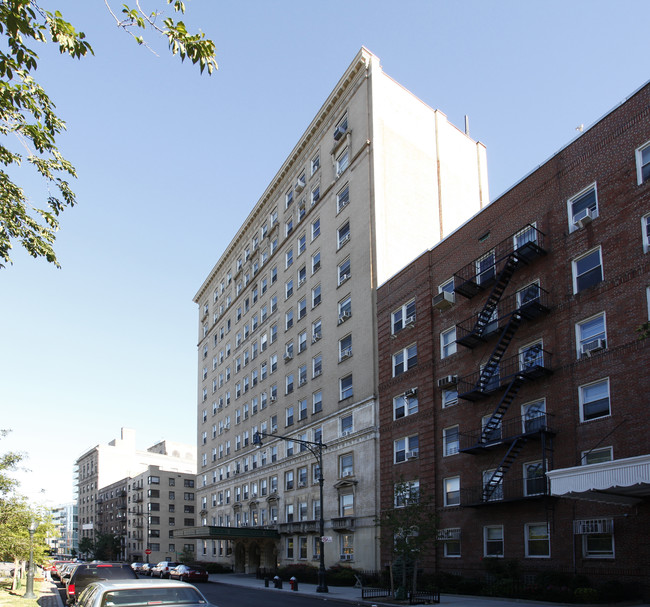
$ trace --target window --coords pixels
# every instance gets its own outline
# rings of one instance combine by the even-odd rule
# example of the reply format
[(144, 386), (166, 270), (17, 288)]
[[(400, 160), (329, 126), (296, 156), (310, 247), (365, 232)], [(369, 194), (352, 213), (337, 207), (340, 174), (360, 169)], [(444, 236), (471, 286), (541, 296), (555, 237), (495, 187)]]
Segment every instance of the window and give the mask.
[(390, 314), (391, 318), (392, 333), (395, 334), (405, 327), (405, 326), (415, 322), (416, 317), (415, 298)]
[(289, 279), (285, 284), (285, 299), (286, 299), (290, 298), (293, 294), (294, 284), (293, 279)]
[(350, 334), (339, 340), (339, 363), (351, 357), (352, 355), (352, 335)]
[(285, 268), (286, 268), (290, 267), (293, 263), (293, 249), (291, 248), (285, 252)]
[(503, 526), (499, 525), (497, 526), (487, 526), (483, 528), (484, 548), (484, 557), (504, 557), (504, 549)]
[(460, 505), (460, 476), (444, 479), (444, 506), (456, 506)]
[(445, 557), (452, 558), (457, 558), (461, 556), (461, 545), (460, 541), (461, 537), (461, 528), (447, 528), (438, 530), (438, 540), (443, 546), (443, 553)]
[(352, 453), (343, 455), (339, 457), (339, 474), (341, 478), (352, 476), (354, 473), (354, 458)]
[(519, 366), (521, 371), (531, 371), (539, 367), (544, 367), (544, 357), (543, 344), (540, 340), (519, 348)]
[(322, 335), (322, 324), (320, 318), (312, 323), (312, 344), (316, 342), (321, 339)]
[(351, 296), (347, 296), (347, 297), (340, 301), (338, 305), (338, 324), (344, 323), (347, 319), (351, 317)]
[(578, 533), (582, 534), (582, 538), (583, 556), (587, 558), (614, 558), (613, 519), (596, 519), (594, 520), (574, 521), (574, 533)]
[(503, 476), (494, 476), (498, 469), (492, 469), (483, 471), (483, 501), (489, 502), (494, 501), (498, 501), (503, 499)]
[(312, 358), (312, 377), (314, 378), (320, 376), (322, 373), (322, 356), (323, 355), (319, 354)]
[(500, 441), (502, 436), (502, 421), (499, 417), (495, 417), (491, 414), (482, 417), (482, 439), (486, 442), (491, 442)]
[(648, 142), (636, 150), (637, 178), (637, 184), (640, 185), (650, 179), (650, 142)]
[(312, 206), (316, 204), (319, 201), (320, 197), (320, 187), (318, 183), (312, 190), (311, 193), (311, 204)]
[[(339, 212), (349, 204), (349, 185), (347, 184), (337, 193), (337, 213)], [(650, 163), (650, 158), (649, 161)]]
[[(285, 488), (286, 490), (290, 490), (294, 488), (294, 473), (291, 469), (290, 471), (285, 472)], [(293, 509), (292, 507), (291, 513), (293, 514)]]
[[(285, 394), (289, 394), (293, 392), (294, 388), (294, 375), (293, 373), (286, 375), (285, 382)], [(293, 423), (293, 415), (292, 418), (292, 422), (290, 423)], [(293, 411), (293, 409), (291, 406), (291, 410)]]
[(406, 461), (408, 459), (414, 459), (418, 457), (419, 445), (419, 439), (417, 435), (406, 437), (394, 441), (394, 463), (398, 463)]
[(298, 353), (300, 353), (306, 350), (307, 346), (307, 334), (306, 330), (299, 333), (298, 338)]
[(297, 246), (298, 256), (305, 252), (306, 248), (306, 235), (303, 233), (302, 235), (298, 237), (298, 244)]
[(292, 308), (285, 313), (285, 330), (289, 330), (293, 325), (294, 321), (294, 313)]
[(476, 281), (478, 285), (485, 285), (492, 281), (495, 277), (495, 256), (494, 249), (475, 261), (476, 269)]
[(416, 389), (411, 389), (406, 392), (398, 395), (393, 398), (393, 405), (394, 419), (399, 419), (406, 416), (414, 414), (418, 412), (418, 398)]
[(605, 379), (580, 387), (579, 389), (580, 411), (582, 421), (587, 421), (611, 415), (610, 414), (609, 380)]
[(529, 496), (538, 495), (542, 495), (546, 493), (546, 480), (545, 473), (542, 461), (524, 463), (525, 495)]
[(457, 352), (456, 337), (456, 328), (455, 326), (441, 333), (440, 337), (441, 359), (447, 358), (449, 356)]
[(308, 414), (307, 407), (307, 399), (302, 399), (298, 401), (299, 420), (303, 420), (307, 418)]
[(317, 306), (321, 303), (321, 286), (320, 284), (312, 288), (312, 308), (316, 307)]
[(548, 524), (544, 523), (530, 523), (525, 525), (526, 557), (533, 558), (550, 558), (550, 538)]
[(584, 225), (592, 219), (598, 216), (598, 206), (596, 190), (596, 184), (592, 184), (576, 195), (568, 200), (569, 227), (571, 232), (575, 231)]
[(353, 415), (351, 414), (345, 416), (340, 419), (340, 423), (341, 435), (345, 436), (353, 432)]
[(605, 314), (603, 313), (576, 324), (576, 335), (577, 357), (588, 356), (595, 352), (606, 348), (606, 329)]
[(545, 427), (546, 423), (545, 400), (544, 399), (525, 404), (521, 406), (523, 431), (525, 433), (537, 432)]
[(297, 310), (298, 308), (298, 320), (299, 320), (305, 317), (307, 312), (307, 309), (306, 298), (304, 297), (298, 301)]
[(312, 175), (319, 169), (320, 165), (320, 159), (319, 154), (317, 154), (312, 158), (311, 163), (311, 175)]
[(308, 365), (304, 364), (299, 366), (298, 371), (298, 384), (299, 386), (303, 386), (307, 381), (307, 366)]
[(336, 158), (336, 174), (338, 178), (341, 174), (345, 171), (349, 165), (349, 149), (347, 148)]
[(582, 465), (588, 465), (612, 461), (613, 459), (613, 449), (610, 445), (609, 447), (594, 449), (582, 453), (581, 462)]
[(312, 255), (312, 274), (313, 274), (319, 270), (321, 266), (320, 254), (320, 250)]
[(574, 293), (577, 293), (585, 289), (593, 286), (599, 283), (603, 280), (603, 273), (601, 255), (601, 249), (597, 248), (589, 252), (573, 261), (573, 271)]
[(393, 355), (392, 359), (393, 365), (393, 378), (412, 368), (417, 365), (417, 344), (412, 344), (403, 350)]
[(339, 380), (340, 388), (340, 400), (344, 400), (353, 396), (353, 385), (352, 374), (347, 376)]
[(322, 411), (322, 391), (318, 390), (317, 392), (313, 393), (312, 400), (312, 412), (315, 413)]
[(285, 223), (285, 237), (290, 235), (292, 233), (293, 229), (293, 217), (290, 217)]
[(350, 239), (351, 234), (350, 231), (350, 224), (348, 220), (337, 230), (338, 246), (339, 249), (347, 243)]
[(285, 198), (285, 209), (287, 208), (292, 204), (293, 200), (293, 190), (291, 189), (286, 193)]
[(311, 239), (312, 241), (316, 239), (320, 234), (320, 220), (318, 217), (311, 225)]
[(442, 407), (444, 408), (458, 404), (458, 395), (457, 388), (451, 388), (443, 390), (442, 395)]
[(303, 265), (298, 271), (297, 275), (298, 281), (298, 287), (302, 286), (305, 283), (307, 274), (306, 271), (306, 267)]
[(348, 561), (352, 561), (354, 557), (354, 534), (346, 534), (340, 536), (340, 548), (341, 560)]
[(351, 265), (350, 258), (345, 259), (338, 267), (338, 285), (340, 285), (351, 277)]
[(460, 426), (456, 425), (451, 427), (443, 429), (443, 455), (448, 456), (453, 455), (459, 453), (459, 427)]
[(350, 494), (343, 494), (339, 496), (340, 508), (340, 516), (345, 517), (349, 517), (354, 516), (354, 498), (353, 494), (349, 493)]
[[(648, 253), (650, 250), (650, 214), (647, 214), (642, 217), (641, 221), (642, 225), (642, 231), (643, 247), (644, 253)], [(648, 149), (650, 150), (650, 146)]]

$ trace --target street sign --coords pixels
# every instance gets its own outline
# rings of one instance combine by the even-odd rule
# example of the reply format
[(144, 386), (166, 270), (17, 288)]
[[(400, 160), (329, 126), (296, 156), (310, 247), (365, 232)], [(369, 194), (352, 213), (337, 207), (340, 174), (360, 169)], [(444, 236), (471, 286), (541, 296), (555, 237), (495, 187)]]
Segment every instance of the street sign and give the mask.
[(328, 542), (332, 542), (332, 537), (330, 536), (323, 536), (322, 535), (321, 540), (323, 543)]
[(146, 549), (145, 552), (146, 555), (150, 555), (151, 554), (151, 550), (150, 549)]

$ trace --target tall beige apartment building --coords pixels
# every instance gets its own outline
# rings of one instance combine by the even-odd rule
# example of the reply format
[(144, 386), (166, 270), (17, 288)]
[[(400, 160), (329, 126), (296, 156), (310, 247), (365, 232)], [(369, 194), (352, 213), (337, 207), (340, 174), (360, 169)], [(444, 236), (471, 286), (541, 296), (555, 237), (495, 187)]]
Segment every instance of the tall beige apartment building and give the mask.
[[(344, 562), (366, 570), (380, 567), (376, 522), (379, 503), (378, 435), (379, 431), (375, 291), (377, 286), (488, 204), (486, 149), (449, 123), (442, 112), (432, 109), (385, 74), (376, 55), (361, 49), (201, 286), (193, 300), (199, 305), (198, 381), (198, 526), (176, 532), (181, 537), (197, 540), (197, 558), (232, 564), (237, 572), (295, 562), (317, 565), (323, 546), (326, 567)], [(323, 442), (324, 501), (320, 504), (318, 459), (303, 441)], [(265, 435), (261, 446), (252, 442), (257, 431)], [(324, 537), (319, 532), (321, 509), (325, 522)], [(404, 309), (402, 323), (409, 326), (409, 309)], [(407, 347), (402, 364), (410, 365)]]

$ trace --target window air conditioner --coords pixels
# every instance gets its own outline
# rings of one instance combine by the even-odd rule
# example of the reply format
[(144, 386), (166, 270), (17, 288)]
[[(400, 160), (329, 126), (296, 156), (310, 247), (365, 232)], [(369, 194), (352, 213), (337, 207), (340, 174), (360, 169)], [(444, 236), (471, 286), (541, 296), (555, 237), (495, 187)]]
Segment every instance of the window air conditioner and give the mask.
[(303, 378), (299, 380), (299, 386), (302, 386), (306, 384), (307, 383), (307, 379), (305, 378)]
[(434, 309), (440, 310), (444, 310), (449, 308), (454, 305), (455, 301), (455, 294), (446, 291), (442, 291), (433, 297), (432, 301), (432, 305)]
[(291, 354), (287, 353), (285, 353), (284, 358), (285, 361), (289, 361), (293, 359), (293, 356)]
[(347, 349), (342, 351), (341, 354), (341, 361), (345, 360), (352, 356), (352, 352), (351, 348), (349, 348)]
[(306, 483), (307, 482), (299, 482), (298, 484), (298, 488), (303, 488), (307, 486)]
[(351, 554), (343, 554), (340, 556), (340, 560), (349, 561), (351, 561), (353, 557), (353, 555)]
[(404, 396), (408, 398), (409, 397), (411, 397), (417, 395), (417, 388), (412, 388), (405, 391)]
[(306, 178), (302, 177), (297, 179), (295, 186), (296, 192), (300, 192), (304, 189), (305, 185), (305, 179)]
[(337, 126), (334, 132), (334, 141), (338, 141), (342, 138), (348, 128), (341, 126)]
[(343, 432), (342, 430), (341, 436), (346, 436), (350, 435), (352, 431), (350, 430), (344, 430)]
[(574, 221), (574, 226), (577, 228), (582, 228), (592, 221), (594, 217), (592, 210), (590, 208), (586, 208), (575, 215), (573, 219)]
[(606, 339), (596, 339), (581, 345), (581, 354), (584, 356), (589, 356), (594, 353), (606, 348)]
[(444, 388), (452, 385), (456, 385), (458, 382), (458, 376), (456, 375), (449, 375), (447, 376), (439, 379), (438, 382), (438, 387), (440, 388)]
[(277, 401), (277, 397), (273, 396), (270, 397), (270, 402), (273, 403)]
[(342, 477), (344, 478), (348, 477), (353, 476), (353, 472), (348, 470), (347, 470), (343, 472)]
[(312, 345), (321, 339), (321, 333), (315, 333), (313, 336), (312, 341)]
[(413, 450), (411, 451), (407, 451), (406, 454), (406, 458), (409, 459), (416, 459), (418, 456), (418, 452), (417, 450)]
[(313, 377), (317, 377), (321, 375), (322, 374), (322, 370), (318, 369), (319, 370), (315, 370), (313, 374)]
[(338, 324), (341, 324), (347, 320), (351, 316), (351, 312), (349, 311), (344, 311), (339, 315)]

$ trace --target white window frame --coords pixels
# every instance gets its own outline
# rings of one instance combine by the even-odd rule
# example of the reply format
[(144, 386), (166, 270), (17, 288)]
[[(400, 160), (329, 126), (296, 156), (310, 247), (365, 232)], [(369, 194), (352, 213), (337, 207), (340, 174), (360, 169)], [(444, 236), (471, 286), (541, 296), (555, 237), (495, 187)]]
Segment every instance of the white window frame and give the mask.
[(644, 254), (650, 252), (650, 213), (647, 213), (641, 217), (641, 223), (643, 247)]
[[(587, 559), (615, 559), (615, 544), (614, 531), (608, 533), (592, 534), (582, 534), (582, 545), (583, 557)], [(607, 552), (590, 550), (589, 545), (589, 538), (593, 536), (608, 537), (611, 539), (611, 550)]]
[(337, 276), (338, 286), (340, 286), (345, 282), (351, 278), (351, 260), (349, 256), (344, 260), (338, 264), (337, 269)]
[[(637, 172), (637, 185), (642, 185), (646, 181), (650, 181), (650, 140), (635, 150)], [(645, 180), (643, 178), (643, 169), (645, 166), (648, 170), (648, 174)], [(646, 161), (644, 164), (644, 155)]]
[[(408, 457), (408, 453), (414, 453), (415, 458), (419, 457), (419, 436), (416, 434), (414, 435), (402, 437), (394, 441), (394, 449), (393, 460), (394, 464), (408, 462), (411, 458)], [(400, 454), (403, 453), (403, 460), (401, 456), (398, 460), (398, 454)]]
[(456, 387), (450, 388), (442, 390), (442, 408), (450, 407), (458, 404), (458, 391)]
[(336, 178), (340, 177), (346, 170), (350, 165), (349, 148), (347, 147), (336, 157)]
[[(529, 496), (543, 495), (545, 493), (543, 484), (545, 481), (544, 461), (540, 460), (522, 463), (522, 474), (524, 489), (524, 495)], [(529, 476), (529, 469), (535, 468), (539, 470), (541, 465), (542, 476)], [(540, 491), (536, 490), (535, 484), (532, 486), (530, 492), (528, 481), (536, 481), (540, 479), (539, 484), (542, 486)]]
[[(605, 312), (602, 312), (576, 323), (575, 327), (576, 347), (576, 353), (579, 360), (582, 356), (582, 349), (585, 344), (589, 344), (599, 339), (605, 340), (605, 347), (607, 347), (607, 331), (606, 316)], [(602, 319), (602, 330), (600, 330), (596, 333), (591, 332), (586, 335), (583, 334), (583, 330), (590, 325), (595, 323), (593, 322), (599, 319)]]
[(443, 437), (443, 457), (451, 456), (460, 453), (460, 440), (459, 425), (455, 425), (443, 429), (442, 439)]
[(524, 433), (533, 432), (546, 425), (546, 403), (545, 398), (537, 399), (537, 400), (522, 404), (521, 408), (522, 430)]
[(392, 355), (392, 376), (396, 377), (406, 372), (416, 366), (417, 366), (417, 343), (413, 343)]
[(393, 398), (393, 419), (395, 420), (415, 414), (419, 411), (419, 404), (417, 392), (417, 388), (413, 388), (408, 396), (407, 393), (399, 394)]
[[(578, 387), (579, 396), (580, 418), (581, 422), (587, 422), (611, 416), (611, 399), (609, 378), (607, 377)], [(585, 400), (585, 390), (600, 384), (605, 384), (607, 388), (608, 409), (608, 413), (604, 415), (600, 415), (587, 419), (584, 412)]]
[[(341, 401), (349, 398), (353, 397), (353, 378), (352, 373), (344, 377), (340, 378), (339, 383), (339, 396)], [(347, 384), (349, 379), (349, 385)]]
[[(503, 525), (488, 525), (483, 527), (483, 554), (485, 558), (503, 558), (505, 553), (504, 530)], [(500, 552), (496, 553), (488, 553), (488, 542), (500, 542), (501, 546)], [(490, 531), (498, 531), (500, 536), (491, 538), (490, 535)]]
[[(590, 465), (604, 462), (608, 462), (613, 461), (613, 446), (606, 446), (608, 447), (597, 448), (587, 451), (583, 451), (581, 454), (581, 465)], [(589, 461), (589, 457), (596, 455), (596, 461)]]
[[(572, 260), (573, 292), (576, 294), (597, 284), (604, 281), (604, 271), (602, 254), (602, 250), (600, 246), (592, 249)], [(601, 280), (593, 285), (586, 286), (579, 289), (578, 286), (578, 281), (580, 277), (585, 275), (589, 272), (593, 271), (596, 267), (600, 267)], [(578, 275), (578, 263), (596, 252), (598, 252), (599, 262), (598, 266), (594, 266), (582, 274)]]
[(350, 203), (349, 183), (346, 183), (339, 191), (337, 194), (337, 213), (339, 213)]
[[(591, 210), (592, 218), (595, 218), (599, 216), (599, 210), (597, 186), (596, 182), (593, 182), (571, 197), (567, 201), (567, 210), (569, 225), (569, 231), (570, 233), (580, 229), (581, 228), (575, 226), (575, 217), (579, 211), (578, 212), (574, 211), (574, 204), (589, 195), (593, 190), (594, 196), (594, 204), (587, 207)], [(590, 209), (595, 205), (595, 210)]]
[[(540, 558), (551, 559), (551, 547), (549, 526), (547, 522), (540, 522), (538, 523), (526, 523), (524, 526), (524, 531), (525, 553), (526, 558)], [(544, 554), (534, 554), (531, 550), (531, 542), (538, 542), (540, 543), (545, 541), (547, 548), (547, 552)], [(538, 529), (543, 527), (546, 530), (545, 535), (537, 538), (531, 538), (531, 532), (534, 529)]]
[[(456, 325), (440, 333), (440, 358), (443, 359), (447, 358), (457, 352), (456, 335)], [(448, 339), (451, 337), (453, 339)]]
[[(413, 298), (391, 313), (391, 334), (396, 334), (403, 329), (408, 323), (405, 321), (416, 322), (416, 308), (415, 306), (416, 300)], [(413, 312), (410, 315), (409, 312)]]
[(337, 231), (337, 250), (339, 250), (346, 244), (351, 240), (351, 233), (350, 222), (348, 219)]
[[(460, 506), (461, 501), (460, 494), (460, 476), (455, 476), (446, 478), (443, 481), (443, 502), (445, 507), (453, 507)], [(453, 498), (449, 497), (453, 494)]]

